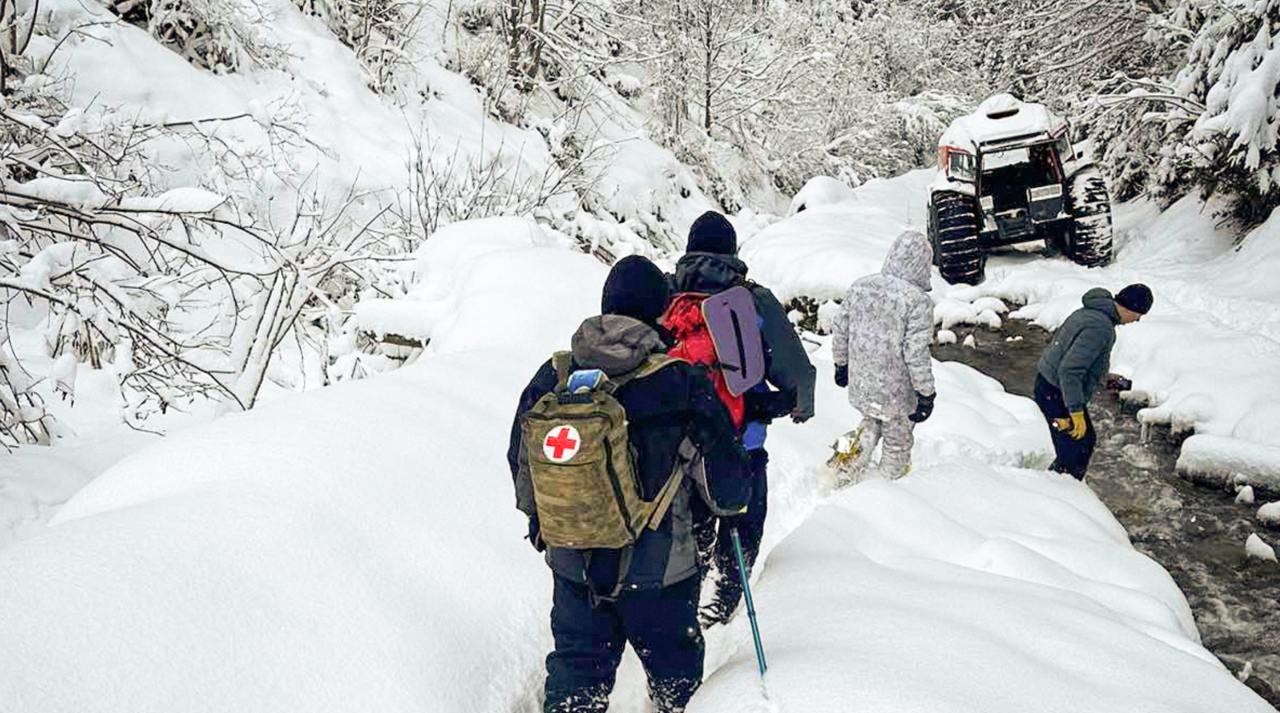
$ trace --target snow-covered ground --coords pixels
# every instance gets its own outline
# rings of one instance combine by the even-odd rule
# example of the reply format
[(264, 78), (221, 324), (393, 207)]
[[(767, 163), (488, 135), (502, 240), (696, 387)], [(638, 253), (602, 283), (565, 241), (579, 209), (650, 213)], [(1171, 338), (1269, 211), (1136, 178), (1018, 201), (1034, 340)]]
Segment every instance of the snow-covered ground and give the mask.
[[(316, 363), (278, 367), (257, 410), (214, 418), (212, 405), (152, 423), (167, 439), (126, 429), (115, 374), (44, 357), (39, 314), (8, 323), (63, 431), (57, 447), (21, 449), (0, 459), (0, 710), (24, 713), (115, 711), (534, 711), (548, 647), (549, 573), (525, 542), (503, 455), (515, 398), (531, 373), (597, 305), (606, 266), (583, 252), (645, 252), (668, 264), (680, 230), (710, 203), (691, 170), (647, 136), (642, 112), (604, 91), (587, 103), (573, 137), (596, 162), (589, 172), (594, 215), (550, 199), (537, 216), (461, 222), (435, 232), (400, 269), (396, 299), (359, 294), (351, 302), (361, 330), (422, 340), (427, 346), (411, 366), (367, 380), (294, 395), (316, 382)], [(693, 710), (1155, 710), (1244, 712), (1267, 709), (1201, 647), (1185, 601), (1162, 569), (1132, 549), (1120, 527), (1086, 487), (1033, 469), (1048, 461), (1048, 439), (1034, 406), (961, 364), (936, 364), (940, 394), (936, 416), (918, 430), (915, 473), (904, 482), (867, 482), (833, 496), (824, 463), (830, 445), (858, 419), (830, 378), (826, 343), (813, 350), (820, 371), (819, 416), (806, 425), (778, 424), (771, 434), (770, 516), (757, 592), (772, 667), (767, 692), (756, 683), (744, 619), (709, 633), (708, 683)], [(167, 188), (230, 191), (270, 216), (310, 190), (320, 200), (360, 193), (367, 213), (411, 182), (419, 150), (438, 175), (495, 169), (514, 185), (536, 185), (561, 171), (565, 105), (533, 106), (518, 126), (503, 120), (467, 77), (452, 71), (446, 43), (413, 45), (404, 85), (378, 96), (352, 53), (287, 0), (264, 0), (269, 38), (287, 50), (276, 67), (219, 75), (203, 72), (93, 4), (54, 0), (42, 5), (64, 40), (40, 33), (32, 45), (54, 76), (71, 77), (69, 103), (88, 112), (125, 112), (144, 122), (197, 122), (214, 143), (258, 160), (246, 179), (230, 179), (202, 147), (171, 140), (154, 149)], [(1226, 448), (1235, 457), (1274, 447), (1274, 407), (1247, 403), (1280, 387), (1256, 365), (1272, 357), (1280, 319), (1262, 310), (1280, 288), (1243, 270), (1277, 250), (1255, 239), (1238, 256), (1189, 202), (1161, 216), (1144, 205), (1128, 208), (1120, 221), (1132, 231), (1115, 269), (1089, 274), (1063, 262), (997, 258), (987, 285), (970, 291), (939, 288), (943, 321), (1000, 322), (1006, 300), (1028, 301), (1023, 313), (1052, 325), (1092, 279), (1115, 286), (1136, 275), (1154, 282), (1161, 307), (1122, 338), (1118, 361), (1158, 403), (1147, 415), (1197, 426), (1184, 459)], [(828, 180), (811, 184), (786, 220), (745, 211), (736, 217), (753, 277), (789, 297), (836, 298), (852, 278), (878, 269), (887, 244), (906, 226), (922, 230), (928, 171), (847, 190)], [(629, 658), (614, 703), (625, 713), (647, 710), (642, 676)], [(1196, 339), (1225, 339), (1215, 373), (1177, 341), (1191, 328)], [(441, 23), (454, 4), (427, 3), (430, 22)], [(377, 360), (334, 343), (327, 357)], [(1223, 374), (1238, 378), (1239, 388), (1209, 390)], [(41, 523), (78, 489), (47, 528)]]
[(1132, 549), (1123, 530), (1083, 484), (1038, 472), (952, 461), (927, 467), (900, 482), (864, 482), (826, 502), (771, 555), (755, 595), (770, 661), (765, 685), (759, 684), (748, 630), (736, 621), (737, 653), (711, 677), (690, 708), (691, 713), (754, 711), (860, 711), (891, 713), (938, 711), (1107, 711), (1269, 711), (1270, 707), (1224, 672), (1219, 662), (1199, 646), (1194, 623), (1179, 590), (1160, 566)]
[[(78, 493), (46, 529), (0, 552), (0, 700), (14, 713), (65, 711), (533, 711), (548, 643), (549, 573), (525, 542), (503, 455), (515, 397), (539, 361), (565, 344), (578, 319), (595, 311), (605, 267), (533, 229), (496, 232), (486, 223), (457, 226), (411, 268), (427, 274), (446, 267), (455, 280), (450, 291), (416, 293), (430, 353), (401, 371), (272, 402), (165, 439), (118, 464)], [(767, 702), (754, 678), (744, 618), (711, 633), (708, 683), (693, 710), (1139, 710), (1248, 712), (1269, 710), (1199, 646), (1189, 609), (1165, 572), (1130, 547), (1122, 530), (1087, 488), (1060, 476), (1006, 467), (1045, 462), (1048, 441), (1032, 403), (1005, 394), (994, 381), (958, 364), (938, 365), (941, 397), (935, 417), (919, 429), (917, 472), (903, 482), (866, 482), (829, 499), (824, 462), (829, 444), (857, 421), (842, 392), (831, 385), (824, 346), (815, 353), (822, 377), (817, 419), (803, 426), (778, 425), (772, 433), (771, 518), (757, 595), (771, 660)], [(615, 699), (618, 711), (645, 711), (642, 679), (630, 661)], [(529, 268), (558, 280), (520, 280)], [(518, 343), (501, 331), (524, 323)]]

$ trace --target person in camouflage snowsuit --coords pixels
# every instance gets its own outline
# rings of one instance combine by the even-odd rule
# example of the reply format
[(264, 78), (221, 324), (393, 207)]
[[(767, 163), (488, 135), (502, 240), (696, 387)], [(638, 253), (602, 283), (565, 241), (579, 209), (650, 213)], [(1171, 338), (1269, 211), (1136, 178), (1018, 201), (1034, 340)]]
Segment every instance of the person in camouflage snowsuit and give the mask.
[(911, 230), (900, 235), (891, 246), (881, 272), (858, 279), (850, 286), (834, 325), (833, 349), (836, 385), (847, 386), (851, 403), (864, 416), (853, 445), (853, 457), (846, 467), (845, 478), (856, 479), (869, 467), (876, 444), (882, 443), (882, 454), (878, 469), (884, 478), (899, 478), (909, 470), (914, 426), (932, 414), (935, 390), (929, 349), (933, 332), (933, 304), (929, 297), (932, 250), (926, 236)]

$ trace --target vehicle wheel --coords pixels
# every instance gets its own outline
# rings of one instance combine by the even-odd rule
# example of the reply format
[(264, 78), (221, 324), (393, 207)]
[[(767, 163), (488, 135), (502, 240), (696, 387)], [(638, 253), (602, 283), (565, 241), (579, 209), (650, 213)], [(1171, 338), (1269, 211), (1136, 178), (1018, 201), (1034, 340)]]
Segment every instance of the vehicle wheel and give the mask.
[(1073, 227), (1065, 251), (1068, 257), (1076, 263), (1089, 267), (1103, 266), (1111, 263), (1113, 252), (1113, 232), (1110, 197), (1103, 177), (1095, 171), (1084, 171), (1074, 176), (1070, 188), (1070, 209), (1073, 220)]
[(934, 252), (934, 262), (944, 280), (951, 284), (961, 283), (978, 284), (984, 279), (986, 256), (980, 244), (979, 233), (979, 215), (975, 200), (971, 197), (955, 192), (938, 192), (933, 194), (930, 212), (930, 236)]

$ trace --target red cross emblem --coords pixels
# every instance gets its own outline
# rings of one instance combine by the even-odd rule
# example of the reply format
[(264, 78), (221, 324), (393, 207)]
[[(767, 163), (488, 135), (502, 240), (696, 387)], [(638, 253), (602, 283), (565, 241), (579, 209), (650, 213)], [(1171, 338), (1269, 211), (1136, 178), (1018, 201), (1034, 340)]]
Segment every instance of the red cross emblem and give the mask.
[(546, 435), (543, 446), (544, 453), (549, 460), (556, 463), (563, 463), (572, 459), (580, 449), (581, 441), (578, 431), (572, 426), (562, 425), (552, 428)]

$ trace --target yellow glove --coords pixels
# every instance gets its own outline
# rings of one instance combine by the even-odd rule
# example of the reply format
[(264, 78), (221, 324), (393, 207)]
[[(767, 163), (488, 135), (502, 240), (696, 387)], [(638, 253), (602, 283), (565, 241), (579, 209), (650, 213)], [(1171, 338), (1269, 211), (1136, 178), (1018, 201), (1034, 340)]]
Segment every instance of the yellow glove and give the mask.
[(1055, 419), (1055, 427), (1061, 432), (1065, 433), (1074, 440), (1080, 440), (1084, 438), (1088, 431), (1087, 423), (1085, 419), (1085, 415), (1083, 411), (1071, 412), (1070, 418), (1065, 418)]

